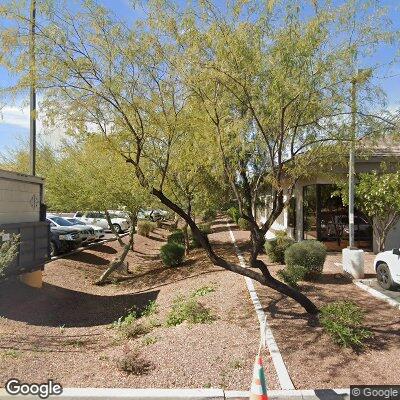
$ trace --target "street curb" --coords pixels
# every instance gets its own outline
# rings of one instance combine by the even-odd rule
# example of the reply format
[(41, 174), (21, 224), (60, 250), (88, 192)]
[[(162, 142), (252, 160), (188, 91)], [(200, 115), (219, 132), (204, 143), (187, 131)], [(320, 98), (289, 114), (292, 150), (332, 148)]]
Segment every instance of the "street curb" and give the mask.
[[(59, 398), (65, 400), (81, 399), (90, 400), (106, 400), (113, 399), (136, 400), (140, 399), (147, 400), (223, 400), (227, 399), (234, 400), (248, 400), (250, 393), (246, 391), (227, 391), (218, 388), (202, 389), (141, 389), (119, 388), (65, 388), (60, 396), (49, 396), (49, 399), (55, 400)], [(350, 389), (316, 389), (314, 390), (268, 390), (268, 397), (269, 400), (347, 400), (350, 398)], [(5, 389), (0, 389), (0, 399), (22, 399), (29, 400), (38, 399), (38, 396), (28, 395), (20, 395), (12, 396), (6, 393)]]
[(369, 293), (376, 298), (377, 298), (384, 301), (394, 308), (400, 309), (400, 303), (388, 296), (369, 286), (368, 287), (368, 283), (364, 282), (366, 281), (362, 279), (360, 280), (353, 280), (353, 282), (356, 286)]

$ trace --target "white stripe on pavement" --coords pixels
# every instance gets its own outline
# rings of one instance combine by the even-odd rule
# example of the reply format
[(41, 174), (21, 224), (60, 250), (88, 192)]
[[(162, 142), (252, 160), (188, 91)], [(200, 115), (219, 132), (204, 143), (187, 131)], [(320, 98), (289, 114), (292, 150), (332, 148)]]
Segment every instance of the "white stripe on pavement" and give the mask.
[[(295, 388), (289, 374), (271, 330), (266, 318), (266, 316), (255, 289), (252, 279), (245, 277), (246, 284), (258, 318), (260, 323), (260, 331), (265, 333), (265, 343), (270, 353), (278, 378), (282, 390), (294, 390)], [(235, 249), (241, 267), (247, 268), (244, 258), (239, 249), (236, 243), (236, 240), (231, 229), (231, 225), (227, 223), (229, 230), (231, 239)]]

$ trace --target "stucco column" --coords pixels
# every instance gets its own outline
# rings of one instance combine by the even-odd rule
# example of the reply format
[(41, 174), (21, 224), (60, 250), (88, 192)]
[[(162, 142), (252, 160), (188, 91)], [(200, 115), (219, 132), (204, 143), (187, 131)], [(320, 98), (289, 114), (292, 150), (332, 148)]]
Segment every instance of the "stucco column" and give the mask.
[(296, 184), (295, 190), (296, 208), (296, 240), (298, 241), (302, 241), (304, 236), (303, 219), (303, 186), (299, 184)]

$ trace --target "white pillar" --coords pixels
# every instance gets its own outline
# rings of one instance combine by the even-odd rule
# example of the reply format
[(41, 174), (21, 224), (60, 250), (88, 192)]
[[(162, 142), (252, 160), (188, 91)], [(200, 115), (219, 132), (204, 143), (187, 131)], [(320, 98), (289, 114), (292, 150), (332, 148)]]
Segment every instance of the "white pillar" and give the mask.
[(346, 248), (342, 250), (342, 259), (343, 271), (349, 274), (356, 279), (360, 279), (364, 278), (364, 254), (363, 250), (359, 249), (354, 249)]

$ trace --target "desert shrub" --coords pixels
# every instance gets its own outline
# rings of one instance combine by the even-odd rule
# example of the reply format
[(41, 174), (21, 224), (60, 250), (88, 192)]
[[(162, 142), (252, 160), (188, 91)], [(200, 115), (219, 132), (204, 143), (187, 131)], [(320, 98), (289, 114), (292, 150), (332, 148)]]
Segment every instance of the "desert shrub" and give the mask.
[(141, 316), (145, 317), (149, 317), (154, 315), (158, 313), (158, 307), (157, 303), (153, 300), (151, 300), (146, 306), (141, 313)]
[(152, 326), (144, 320), (136, 320), (128, 324), (123, 325), (120, 327), (120, 331), (125, 338), (132, 339), (148, 334), (152, 329)]
[(167, 266), (177, 266), (179, 265), (183, 262), (185, 253), (185, 248), (183, 245), (172, 242), (168, 243), (161, 247), (160, 251), (160, 255), (163, 263)]
[(212, 209), (209, 209), (205, 211), (203, 215), (203, 220), (209, 222), (211, 222), (215, 220), (217, 216), (217, 214), (216, 210)]
[(307, 269), (302, 266), (298, 266), (294, 265), (296, 266), (288, 266), (278, 271), (278, 276), (288, 285), (294, 288), (298, 288), (298, 282), (304, 279), (304, 278), (307, 273)]
[(129, 325), (135, 321), (136, 321), (137, 317), (137, 313), (136, 310), (132, 310), (125, 316), (121, 316), (117, 321), (113, 322), (112, 327), (115, 328), (122, 328), (125, 326)]
[(186, 321), (193, 324), (198, 323), (207, 323), (213, 321), (214, 319), (209, 309), (204, 306), (195, 299), (196, 298), (191, 297), (188, 299), (182, 296), (179, 296), (175, 298), (172, 308), (167, 317), (166, 322), (167, 326), (175, 326), (180, 324)]
[(267, 254), (271, 262), (283, 264), (285, 260), (285, 252), (291, 245), (295, 243), (295, 241), (287, 236), (286, 231), (278, 231), (275, 238), (266, 242), (264, 247)]
[(248, 221), (243, 218), (239, 218), (237, 222), (238, 225), (241, 230), (250, 230), (250, 225), (249, 221)]
[(126, 352), (121, 358), (117, 360), (117, 365), (118, 369), (128, 374), (139, 375), (144, 375), (150, 372), (150, 370), (154, 368), (153, 364), (141, 356), (138, 350), (135, 350), (130, 352)]
[(307, 272), (305, 278), (314, 278), (321, 275), (326, 257), (326, 249), (323, 243), (315, 240), (305, 240), (291, 245), (290, 247), (286, 249), (284, 258), (286, 266), (301, 266), (306, 268)]
[(198, 225), (199, 228), (201, 232), (202, 232), (207, 235), (211, 233), (211, 223), (202, 223)]
[(19, 244), (19, 235), (10, 235), (9, 240), (2, 240), (5, 236), (4, 232), (0, 231), (0, 278), (3, 276), (7, 268), (15, 258), (17, 256)]
[(206, 295), (215, 291), (215, 287), (212, 285), (204, 285), (196, 290), (192, 293), (191, 297), (201, 297)]
[(362, 309), (351, 301), (337, 301), (326, 305), (321, 308), (320, 319), (321, 324), (325, 330), (333, 339), (338, 344), (343, 347), (349, 347), (358, 348), (363, 347), (366, 339), (372, 337), (372, 331), (362, 327), (364, 320), (364, 313)]
[(137, 233), (142, 236), (148, 237), (151, 231), (152, 233), (156, 227), (156, 223), (149, 221), (144, 220), (138, 222), (138, 226)]
[(236, 207), (232, 207), (228, 209), (228, 214), (234, 222), (235, 223), (237, 224), (238, 223), (239, 215), (239, 211)]
[(168, 236), (167, 242), (168, 240), (168, 243), (175, 243), (183, 245), (185, 244), (185, 239), (184, 234), (182, 230), (179, 229), (174, 231)]

